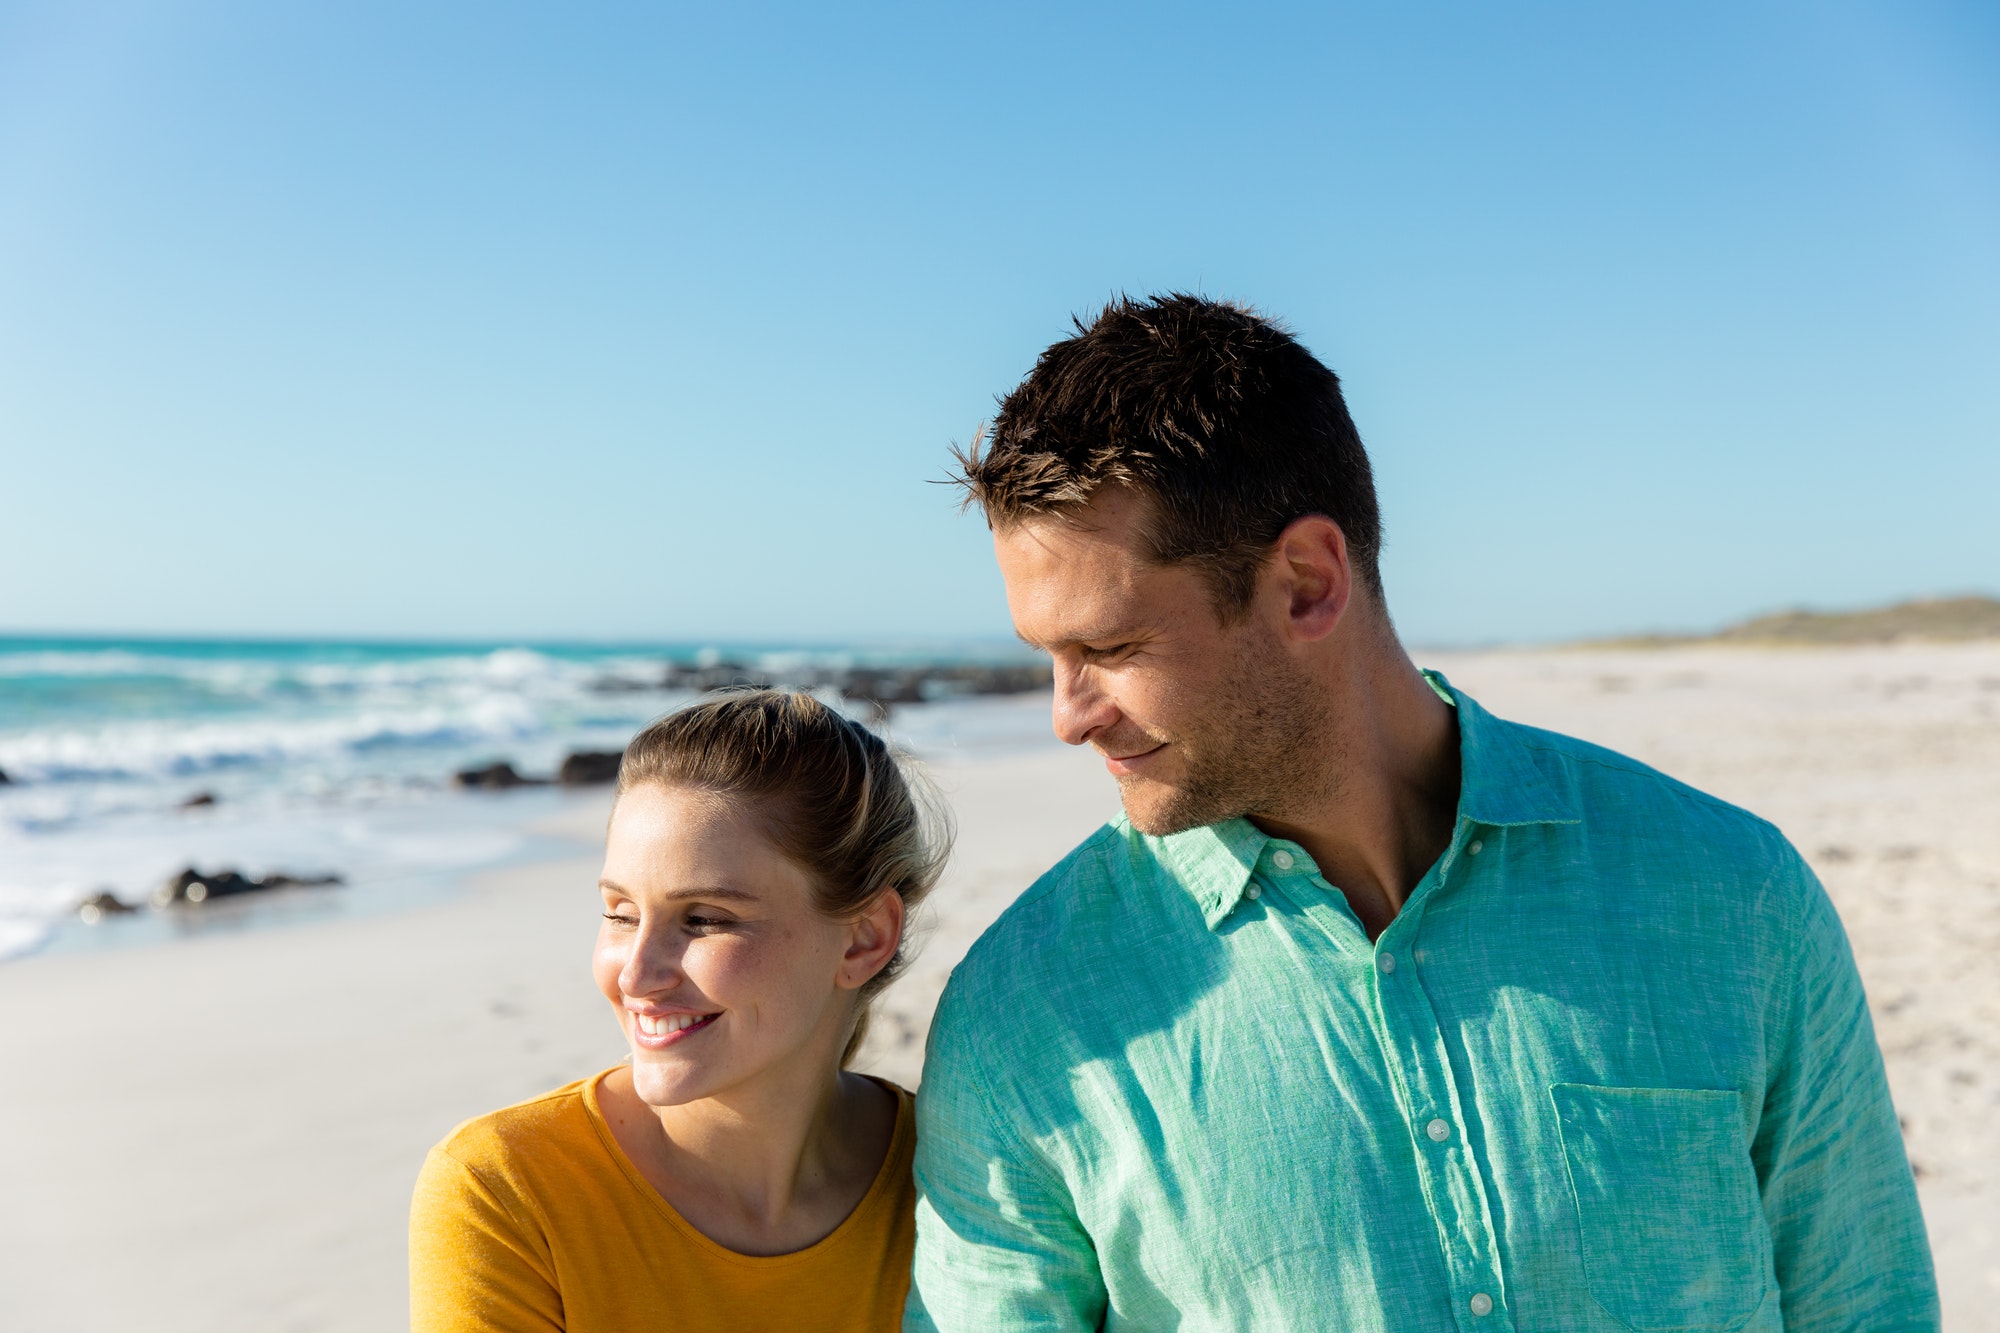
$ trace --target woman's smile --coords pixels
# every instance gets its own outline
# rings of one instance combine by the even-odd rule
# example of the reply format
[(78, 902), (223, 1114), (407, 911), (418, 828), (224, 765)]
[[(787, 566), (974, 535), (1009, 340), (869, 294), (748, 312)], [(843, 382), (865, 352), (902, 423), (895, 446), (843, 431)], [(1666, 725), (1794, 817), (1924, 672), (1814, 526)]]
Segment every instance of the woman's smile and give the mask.
[(633, 1039), (640, 1045), (648, 1049), (659, 1050), (682, 1041), (711, 1026), (714, 1020), (721, 1016), (718, 1011), (706, 1013), (683, 1012), (679, 1013), (649, 1014), (634, 1012)]

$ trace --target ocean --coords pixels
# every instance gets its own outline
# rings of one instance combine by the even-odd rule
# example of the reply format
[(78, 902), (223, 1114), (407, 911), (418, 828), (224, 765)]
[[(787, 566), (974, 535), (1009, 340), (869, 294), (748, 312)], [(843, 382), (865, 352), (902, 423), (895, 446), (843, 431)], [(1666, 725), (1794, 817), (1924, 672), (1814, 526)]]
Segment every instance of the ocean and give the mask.
[[(574, 796), (551, 786), (496, 792), (456, 790), (449, 779), (457, 770), (504, 760), (525, 775), (551, 774), (570, 751), (619, 749), (641, 725), (694, 696), (662, 683), (667, 668), (738, 662), (764, 672), (938, 663), (1023, 663), (1027, 654), (1006, 644), (889, 646), (440, 644), (0, 637), (0, 845), (0, 960), (42, 950), (91, 948), (358, 911), (391, 910), (448, 895), (468, 872), (552, 851), (530, 829)], [(882, 725), (896, 742), (927, 758), (1047, 744), (1047, 708), (1032, 697), (954, 698), (896, 707)], [(341, 876), (341, 887), (288, 889), (164, 912), (143, 908), (158, 884), (188, 866), (256, 875)], [(75, 909), (88, 895), (106, 892), (143, 910), (84, 926)]]

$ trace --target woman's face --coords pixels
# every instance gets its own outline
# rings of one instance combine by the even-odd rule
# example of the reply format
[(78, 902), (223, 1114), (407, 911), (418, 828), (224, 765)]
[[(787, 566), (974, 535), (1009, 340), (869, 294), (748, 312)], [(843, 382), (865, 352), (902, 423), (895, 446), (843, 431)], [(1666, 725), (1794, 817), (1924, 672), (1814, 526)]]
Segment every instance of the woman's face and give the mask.
[(825, 1074), (836, 1068), (854, 1010), (856, 989), (886, 963), (900, 934), (900, 911), (886, 941), (878, 925), (832, 919), (814, 907), (811, 877), (774, 847), (744, 807), (706, 792), (642, 783), (619, 797), (610, 822), (601, 885), (605, 913), (594, 955), (593, 976), (614, 1009), (631, 1048), (634, 1089), (651, 1106), (676, 1106), (773, 1077)]

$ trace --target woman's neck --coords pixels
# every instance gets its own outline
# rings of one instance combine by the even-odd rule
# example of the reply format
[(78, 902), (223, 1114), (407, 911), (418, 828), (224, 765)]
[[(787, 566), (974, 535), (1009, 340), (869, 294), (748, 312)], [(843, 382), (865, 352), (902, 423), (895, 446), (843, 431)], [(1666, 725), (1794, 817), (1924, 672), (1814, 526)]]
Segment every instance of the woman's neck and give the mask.
[(726, 1248), (748, 1254), (787, 1254), (822, 1240), (854, 1210), (877, 1175), (894, 1133), (898, 1101), (887, 1089), (857, 1074), (816, 1069), (810, 1078), (774, 1076), (711, 1097), (671, 1107), (648, 1107), (633, 1093), (629, 1070), (614, 1071), (601, 1086), (615, 1137), (639, 1171), (692, 1226)]

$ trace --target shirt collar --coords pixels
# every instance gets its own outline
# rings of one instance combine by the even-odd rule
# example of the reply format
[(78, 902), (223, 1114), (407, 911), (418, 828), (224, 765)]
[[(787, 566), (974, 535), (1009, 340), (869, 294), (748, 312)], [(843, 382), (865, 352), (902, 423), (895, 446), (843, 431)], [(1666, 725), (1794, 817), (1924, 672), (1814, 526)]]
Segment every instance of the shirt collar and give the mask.
[(1211, 930), (1234, 910), (1268, 843), (1274, 841), (1244, 818), (1237, 818), (1163, 837), (1140, 836), (1169, 875), (1194, 898)]
[(1534, 729), (1498, 719), (1436, 672), (1425, 670), (1426, 679), (1456, 708), (1460, 734), (1461, 786), (1458, 814), (1461, 821), (1496, 827), (1552, 823), (1580, 823), (1573, 780), (1556, 750), (1535, 742), (1544, 735)]
[[(1459, 823), (1500, 827), (1546, 823), (1579, 823), (1573, 787), (1551, 750), (1531, 744), (1536, 731), (1497, 719), (1434, 670), (1423, 673), (1435, 691), (1456, 709), (1461, 749), (1461, 791), (1458, 809)], [(1268, 836), (1245, 819), (1238, 818), (1161, 837), (1137, 835), (1140, 842), (1198, 905), (1210, 930), (1234, 912), (1254, 874), (1317, 874), (1309, 857), (1294, 843)]]

